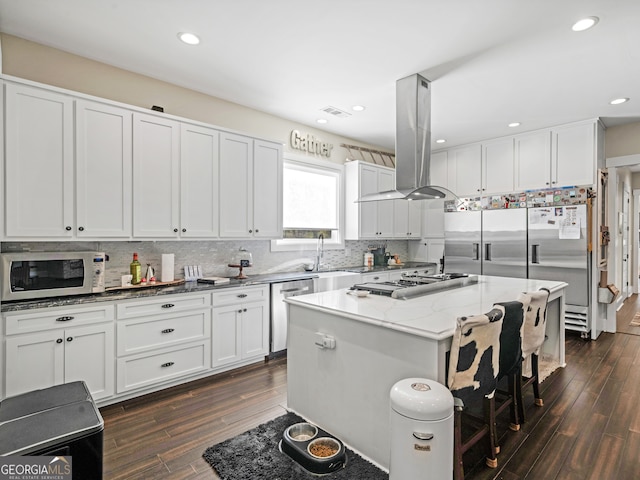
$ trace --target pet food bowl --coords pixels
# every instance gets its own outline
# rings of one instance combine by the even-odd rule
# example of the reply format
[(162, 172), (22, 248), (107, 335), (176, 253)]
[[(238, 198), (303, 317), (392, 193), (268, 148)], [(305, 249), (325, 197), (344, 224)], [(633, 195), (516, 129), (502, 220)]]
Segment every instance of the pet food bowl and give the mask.
[(282, 451), (308, 471), (315, 474), (327, 474), (343, 468), (346, 463), (346, 454), (344, 446), (340, 441), (323, 430), (309, 423), (297, 423), (287, 428), (284, 433), (280, 445)]

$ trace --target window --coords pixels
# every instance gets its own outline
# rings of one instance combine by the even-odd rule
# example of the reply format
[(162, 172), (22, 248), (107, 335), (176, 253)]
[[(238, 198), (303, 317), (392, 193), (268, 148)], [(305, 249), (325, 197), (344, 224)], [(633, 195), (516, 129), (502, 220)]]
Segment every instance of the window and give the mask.
[(308, 248), (316, 248), (317, 239), (321, 233), (324, 237), (325, 247), (342, 248), (343, 244), (340, 225), (342, 221), (342, 188), (343, 166), (334, 163), (315, 160), (296, 160), (285, 157), (283, 171), (283, 239), (272, 241), (272, 250), (296, 250)]

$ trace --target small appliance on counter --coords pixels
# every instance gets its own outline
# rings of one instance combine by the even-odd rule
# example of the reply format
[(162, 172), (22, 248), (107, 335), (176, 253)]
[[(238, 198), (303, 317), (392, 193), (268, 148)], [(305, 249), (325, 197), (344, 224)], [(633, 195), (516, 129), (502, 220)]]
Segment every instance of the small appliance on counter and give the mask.
[(237, 253), (233, 256), (228, 266), (235, 268), (239, 268), (239, 274), (232, 278), (239, 279), (244, 279), (249, 278), (243, 273), (243, 269), (248, 267), (252, 267), (252, 254), (242, 246)]

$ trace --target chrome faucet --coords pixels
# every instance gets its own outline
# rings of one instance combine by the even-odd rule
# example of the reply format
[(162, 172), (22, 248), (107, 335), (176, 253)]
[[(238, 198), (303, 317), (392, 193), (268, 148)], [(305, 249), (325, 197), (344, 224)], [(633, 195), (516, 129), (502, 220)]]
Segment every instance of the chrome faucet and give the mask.
[(316, 257), (315, 270), (318, 271), (320, 270), (320, 266), (321, 258), (323, 258), (324, 252), (323, 253), (324, 247), (324, 234), (320, 233), (318, 237), (317, 246)]

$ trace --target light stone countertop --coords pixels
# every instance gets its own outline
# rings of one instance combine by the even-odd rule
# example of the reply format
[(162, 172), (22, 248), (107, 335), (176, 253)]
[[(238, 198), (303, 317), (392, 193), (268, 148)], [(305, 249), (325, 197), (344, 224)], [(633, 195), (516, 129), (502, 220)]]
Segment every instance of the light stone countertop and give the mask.
[(394, 299), (390, 297), (371, 294), (363, 298), (348, 294), (349, 289), (344, 289), (287, 298), (286, 302), (292, 305), (297, 305), (372, 324), (437, 340), (441, 340), (453, 336), (456, 317), (483, 313), (489, 311), (494, 303), (515, 300), (520, 292), (536, 291), (542, 288), (548, 288), (551, 293), (550, 300), (562, 294), (567, 284), (563, 282), (528, 279), (484, 276), (478, 275), (478, 283), (450, 290), (434, 292), (423, 296), (407, 300)]

